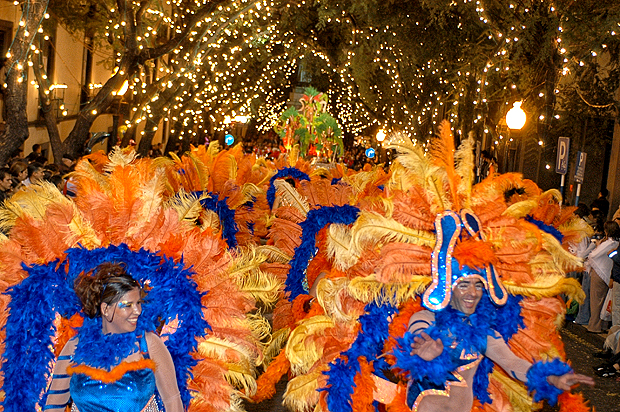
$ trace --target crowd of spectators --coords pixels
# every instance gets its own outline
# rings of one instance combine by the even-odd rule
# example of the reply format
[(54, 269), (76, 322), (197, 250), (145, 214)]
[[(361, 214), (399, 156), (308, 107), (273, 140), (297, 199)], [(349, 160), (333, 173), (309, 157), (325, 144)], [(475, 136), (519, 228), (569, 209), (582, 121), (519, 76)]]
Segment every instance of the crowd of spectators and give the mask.
[(0, 201), (3, 201), (22, 188), (32, 184), (45, 181), (53, 184), (57, 187), (65, 194), (71, 194), (64, 176), (71, 171), (72, 171), (76, 160), (72, 155), (68, 154), (64, 155), (60, 166), (53, 163), (49, 163), (39, 144), (32, 145), (32, 151), (28, 156), (23, 157), (21, 152), (17, 152), (10, 158), (5, 166), (0, 168)]

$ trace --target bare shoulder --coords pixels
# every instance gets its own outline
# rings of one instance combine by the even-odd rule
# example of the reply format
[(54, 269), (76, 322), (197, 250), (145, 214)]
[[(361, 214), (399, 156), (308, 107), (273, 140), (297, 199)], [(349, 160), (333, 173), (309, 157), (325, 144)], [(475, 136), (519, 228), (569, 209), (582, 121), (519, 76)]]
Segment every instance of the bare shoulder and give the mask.
[(77, 336), (75, 336), (66, 343), (61, 352), (60, 356), (70, 356), (74, 354), (79, 340)]
[(149, 347), (165, 345), (161, 338), (155, 333), (153, 332), (146, 332), (145, 336), (147, 343)]

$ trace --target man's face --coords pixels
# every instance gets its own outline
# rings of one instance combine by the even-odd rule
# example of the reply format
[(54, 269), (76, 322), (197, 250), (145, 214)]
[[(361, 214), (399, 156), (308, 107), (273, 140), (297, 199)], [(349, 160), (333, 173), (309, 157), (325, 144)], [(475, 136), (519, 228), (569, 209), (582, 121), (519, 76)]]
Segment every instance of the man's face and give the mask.
[(451, 300), (451, 306), (455, 309), (460, 311), (467, 315), (473, 314), (483, 294), (484, 288), (484, 283), (477, 278), (461, 278), (453, 288)]
[(10, 190), (12, 186), (12, 182), (11, 177), (9, 174), (6, 174), (4, 178), (5, 179), (0, 180), (0, 190), (2, 191), (6, 191)]

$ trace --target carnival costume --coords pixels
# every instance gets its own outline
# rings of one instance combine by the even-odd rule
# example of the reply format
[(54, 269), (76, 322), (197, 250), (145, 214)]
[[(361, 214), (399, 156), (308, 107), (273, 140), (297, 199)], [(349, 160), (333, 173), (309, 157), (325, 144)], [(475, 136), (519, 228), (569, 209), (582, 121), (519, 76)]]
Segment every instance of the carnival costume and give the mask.
[[(407, 411), (425, 390), (434, 390), (440, 396), (448, 395), (451, 387), (467, 383), (474, 397), (473, 406), (488, 411), (539, 409), (541, 400), (559, 401), (561, 411), (588, 411), (581, 395), (559, 391), (547, 383), (546, 376), (568, 373), (558, 331), (566, 309), (560, 293), (578, 301), (584, 297), (578, 283), (564, 275), (582, 264), (566, 250), (566, 245), (586, 235), (591, 229), (572, 214), (573, 208), (561, 208), (557, 191), (542, 192), (534, 183), (514, 174), (494, 175), (473, 186), (473, 148), (469, 139), (456, 151), (448, 124), (444, 124), (440, 137), (431, 144), (428, 155), (406, 140), (391, 143), (400, 153), (387, 178), (372, 194), (357, 197), (351, 204), (360, 210), (350, 222), (330, 222), (308, 246), (299, 245), (294, 254), (302, 253), (306, 263), (290, 270), (286, 289), (309, 301), (303, 282), (313, 283), (304, 273), (315, 273), (318, 265), (333, 274), (318, 281), (316, 306), (292, 329), (285, 353), (297, 378), (290, 380), (284, 402), (298, 411), (316, 408), (332, 412), (373, 411), (379, 402), (392, 411)], [(462, 276), (477, 276), (484, 281), (487, 292), (475, 315), (465, 322), (449, 308), (451, 286)], [(431, 337), (446, 339), (441, 360), (423, 363), (419, 357), (410, 355), (413, 334), (406, 331), (411, 316), (425, 308), (437, 312), (425, 314)], [(417, 381), (423, 375), (431, 378), (417, 391), (407, 390), (408, 382)], [(495, 367), (490, 358), (481, 356), (488, 352), (495, 359), (507, 357), (506, 371)], [(516, 357), (507, 355), (499, 339), (507, 341)], [(452, 373), (463, 367), (461, 379)], [(447, 339), (453, 332), (459, 341)], [(514, 379), (527, 381), (527, 386)]]
[[(240, 396), (251, 396), (255, 389), (255, 365), (261, 361), (261, 341), (269, 339), (267, 321), (252, 313), (256, 300), (264, 291), (246, 278), (250, 271), (242, 265), (248, 258), (228, 249), (225, 241), (208, 227), (203, 230), (188, 222), (164, 198), (173, 198), (167, 161), (136, 158), (134, 152), (115, 150), (109, 158), (98, 154), (79, 162), (72, 177), (77, 189), (75, 202), (65, 198), (51, 185), (36, 185), (15, 195), (0, 212), (3, 228), (10, 230), (9, 238), (3, 240), (0, 255), (3, 288), (9, 292), (2, 302), (10, 314), (3, 320), (3, 406), (5, 411), (33, 411), (45, 404), (46, 397), (59, 394), (46, 392), (55, 357), (77, 331), (79, 341), (72, 359), (59, 358), (58, 363), (66, 362), (72, 377), (71, 390), (77, 390), (76, 404), (82, 411), (105, 410), (100, 403), (113, 407), (113, 394), (92, 404), (94, 379), (113, 386), (127, 378), (136, 384), (138, 396), (126, 410), (139, 410), (153, 394), (150, 372), (157, 360), (153, 353), (139, 355), (145, 348), (141, 337), (161, 329), (161, 336), (173, 360), (179, 391), (184, 407), (191, 411), (219, 411), (240, 409)], [(148, 292), (135, 333), (102, 336), (101, 324), (81, 316), (79, 301), (73, 290), (73, 281), (82, 273), (87, 274), (102, 262), (119, 262)], [(120, 362), (128, 356), (138, 356), (140, 362)], [(132, 374), (138, 374), (141, 379), (131, 379)]]

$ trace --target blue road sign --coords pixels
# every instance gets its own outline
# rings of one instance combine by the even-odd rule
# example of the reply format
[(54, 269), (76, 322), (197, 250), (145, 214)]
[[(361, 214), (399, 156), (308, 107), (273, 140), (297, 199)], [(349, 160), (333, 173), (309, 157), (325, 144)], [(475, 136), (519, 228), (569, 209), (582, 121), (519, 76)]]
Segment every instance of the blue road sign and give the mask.
[(567, 173), (568, 169), (569, 150), (570, 144), (570, 137), (559, 137), (558, 140), (556, 162), (556, 170), (555, 168), (556, 173), (563, 175)]
[(225, 143), (229, 146), (233, 144), (235, 140), (233, 135), (229, 134), (226, 134), (225, 137)]
[(575, 177), (574, 179), (576, 183), (583, 183), (585, 171), (586, 157), (587, 154), (584, 152), (578, 152), (577, 157), (576, 166)]
[(369, 149), (366, 149), (365, 153), (368, 158), (374, 158), (375, 156), (375, 149), (371, 148), (367, 148)]

